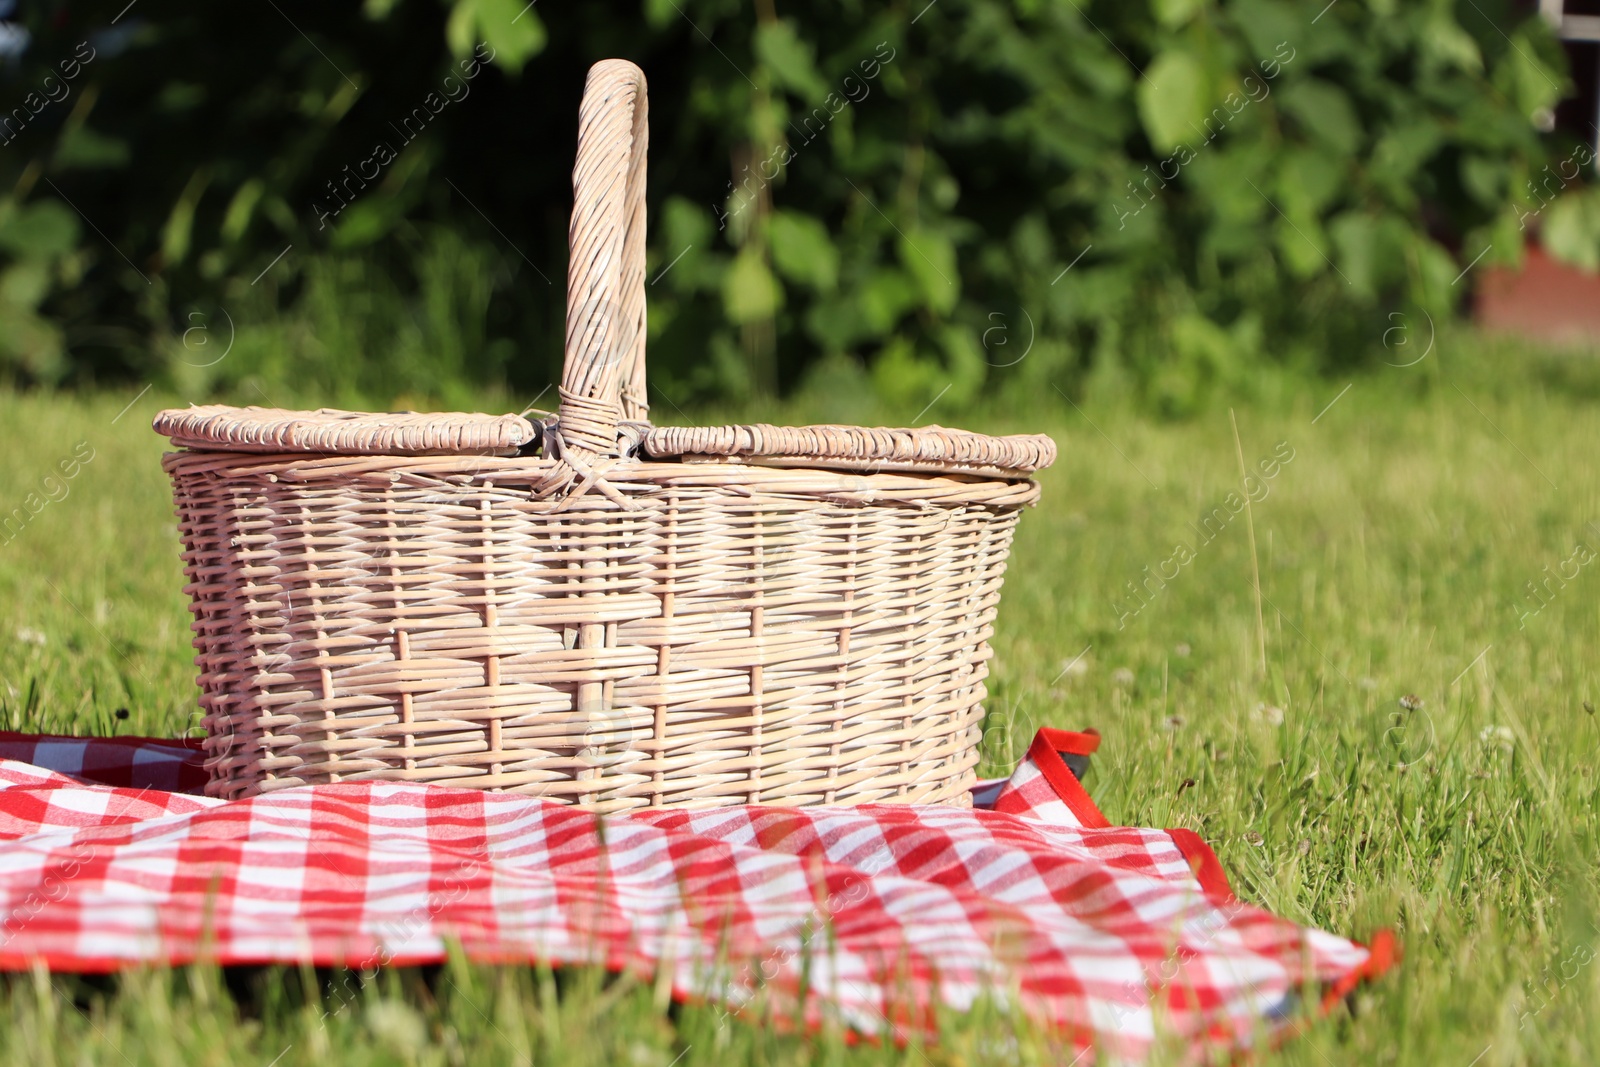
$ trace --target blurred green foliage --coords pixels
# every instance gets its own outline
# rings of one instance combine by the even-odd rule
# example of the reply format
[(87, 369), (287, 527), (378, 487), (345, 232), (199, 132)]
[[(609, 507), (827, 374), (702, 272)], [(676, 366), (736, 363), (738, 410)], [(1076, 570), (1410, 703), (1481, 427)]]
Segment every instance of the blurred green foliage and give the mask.
[(351, 404), (409, 396), (448, 402), (488, 383), (532, 395), (558, 375), (570, 172), (585, 68), (608, 55), (635, 59), (651, 78), (650, 293), (652, 384), (672, 405), (822, 388), (916, 405), (1118, 386), (1155, 410), (1179, 415), (1279, 368), (1323, 370), (1374, 358), (1396, 311), (1457, 311), (1470, 284), (1454, 283), (1467, 260), (1517, 261), (1530, 226), (1566, 259), (1600, 265), (1600, 203), (1578, 189), (1593, 160), (1567, 140), (1538, 132), (1567, 88), (1561, 52), (1545, 26), (1502, 0), (1352, 0), (1327, 6), (1282, 0), (961, 0), (807, 3), (677, 0), (537, 6), (518, 0), (367, 0), (363, 6), (290, 2), (213, 5), (117, 1), (35, 9), (26, 50), (0, 75), (0, 99), (18, 102), (0, 132), (0, 374), (23, 383), (153, 379), (192, 395), (220, 391), (283, 404), (296, 397)]

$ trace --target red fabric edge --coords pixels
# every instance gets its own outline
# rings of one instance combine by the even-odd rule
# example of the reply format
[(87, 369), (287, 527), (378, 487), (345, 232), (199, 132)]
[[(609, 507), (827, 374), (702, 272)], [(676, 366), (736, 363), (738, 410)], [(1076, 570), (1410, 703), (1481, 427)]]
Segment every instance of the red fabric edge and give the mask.
[(1188, 863), (1207, 898), (1213, 903), (1221, 905), (1235, 903), (1237, 898), (1232, 890), (1224, 868), (1213, 849), (1193, 830), (1182, 828), (1173, 828), (1165, 831)]
[[(1346, 973), (1325, 989), (1317, 1014), (1319, 1020), (1327, 1017), (1338, 1003), (1350, 995), (1362, 982), (1378, 980), (1399, 962), (1401, 954), (1392, 929), (1384, 928), (1374, 933), (1369, 944), (1361, 946), (1369, 952), (1367, 960)], [(1305, 1036), (1309, 1030), (1308, 1022), (1302, 1017), (1283, 1028), (1273, 1037), (1272, 1048), (1281, 1048), (1293, 1039)]]
[(1364, 963), (1353, 969), (1328, 988), (1323, 997), (1322, 1008), (1324, 1013), (1331, 1011), (1335, 1004), (1347, 996), (1363, 981), (1378, 979), (1391, 970), (1401, 957), (1395, 934), (1390, 928), (1379, 929), (1372, 937), (1370, 944), (1366, 945), (1369, 955)]
[(163, 738), (127, 735), (99, 737), (91, 736), (0, 731), (0, 743), (63, 742), (78, 742), (88, 744), (109, 744), (124, 747), (140, 748), (150, 746), (157, 746), (186, 749), (198, 753), (203, 752), (203, 738)]
[(1041, 727), (1036, 734), (1033, 744), (1037, 745), (1041, 738), (1047, 738), (1053, 752), (1059, 753), (1063, 752), (1076, 755), (1092, 755), (1098, 750), (1101, 740), (1100, 732), (1092, 727), (1081, 731), (1072, 731), (1049, 727)]
[[(1240, 903), (1231, 888), (1225, 869), (1211, 847), (1195, 831), (1183, 828), (1173, 828), (1165, 831), (1188, 863), (1208, 900), (1219, 906)], [(1340, 977), (1324, 991), (1319, 1014), (1326, 1015), (1363, 982), (1377, 980), (1393, 968), (1401, 956), (1393, 930), (1384, 927), (1373, 935), (1370, 944), (1361, 945), (1370, 953), (1365, 961)]]
[(1100, 811), (1081, 784), (1062, 759), (1061, 752), (1077, 755), (1090, 755), (1098, 749), (1100, 738), (1097, 731), (1087, 730), (1082, 733), (1051, 728), (1039, 728), (1027, 754), (1057, 794), (1085, 827), (1093, 829), (1109, 828), (1111, 824)]
[[(172, 967), (205, 964), (217, 966), (294, 966), (282, 960), (199, 951), (173, 956), (159, 963), (115, 957), (73, 957), (64, 969), (53, 954), (32, 956), (0, 951), (0, 971), (18, 972), (31, 969), (42, 962), (49, 970), (81, 974), (109, 974), (153, 966)], [(1376, 931), (1367, 947), (1369, 957), (1326, 988), (1318, 1014), (1325, 1017), (1364, 981), (1377, 980), (1393, 968), (1400, 956), (1393, 931), (1387, 928)], [(401, 954), (377, 959), (370, 954), (342, 956), (315, 953), (303, 962), (312, 966), (362, 970), (375, 966), (409, 967), (444, 962), (449, 954)], [(583, 965), (573, 961), (555, 962), (531, 952), (499, 952), (495, 953), (468, 953), (473, 962), (481, 965), (566, 966)], [(714, 1005), (718, 1003), (704, 993), (687, 990), (672, 982), (670, 996), (676, 1003)], [(1284, 1027), (1270, 1041), (1275, 1049), (1306, 1033), (1304, 1020)], [(883, 1035), (859, 1033), (847, 1025), (842, 1036), (847, 1044), (883, 1045)], [(636, 972), (648, 976), (653, 972), (614, 957), (599, 963), (610, 973)], [(1077, 1027), (1066, 1025), (1056, 1031), (1079, 1047), (1093, 1043), (1093, 1033), (1086, 1035)], [(891, 1022), (891, 1044), (903, 1048), (908, 1042), (908, 1031), (916, 1022), (912, 1019), (909, 1026), (904, 1022)], [(728, 1012), (754, 1022), (746, 1009), (731, 1005)], [(935, 1030), (932, 1017), (922, 1020), (928, 1031)], [(815, 1033), (819, 1027), (810, 1023), (804, 1030)], [(772, 1019), (782, 1025), (789, 1020)]]

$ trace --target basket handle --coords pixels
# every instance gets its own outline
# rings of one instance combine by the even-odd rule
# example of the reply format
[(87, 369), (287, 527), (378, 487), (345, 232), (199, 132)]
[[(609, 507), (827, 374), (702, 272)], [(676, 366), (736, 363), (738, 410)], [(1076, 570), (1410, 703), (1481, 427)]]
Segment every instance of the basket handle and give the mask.
[(569, 232), (569, 260), (564, 371), (560, 391), (559, 420), (565, 445), (599, 456), (618, 457), (618, 421), (644, 419), (648, 411), (645, 372), (646, 309), (644, 292), (646, 219), (647, 87), (643, 72), (630, 61), (609, 58), (590, 68), (581, 105), (578, 147), (573, 176), (574, 203)]

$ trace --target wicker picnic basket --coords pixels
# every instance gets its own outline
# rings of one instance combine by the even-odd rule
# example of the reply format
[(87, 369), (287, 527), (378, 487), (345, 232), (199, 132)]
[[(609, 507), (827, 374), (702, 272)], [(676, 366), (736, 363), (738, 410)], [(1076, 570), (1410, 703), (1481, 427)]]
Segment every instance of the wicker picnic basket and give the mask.
[(439, 783), (536, 794), (602, 809), (754, 803), (966, 802), (976, 762), (991, 630), (1014, 524), (1039, 491), (1028, 476), (1055, 458), (1047, 436), (990, 437), (935, 427), (910, 430), (820, 426), (653, 427), (646, 421), (644, 264), (646, 103), (643, 73), (616, 59), (591, 69), (583, 101), (574, 187), (565, 364), (557, 415), (537, 422), (516, 415), (308, 412), (202, 406), (160, 413), (154, 426), (183, 450), (167, 454), (185, 548), (212, 795), (236, 797), (299, 784), (375, 780)]

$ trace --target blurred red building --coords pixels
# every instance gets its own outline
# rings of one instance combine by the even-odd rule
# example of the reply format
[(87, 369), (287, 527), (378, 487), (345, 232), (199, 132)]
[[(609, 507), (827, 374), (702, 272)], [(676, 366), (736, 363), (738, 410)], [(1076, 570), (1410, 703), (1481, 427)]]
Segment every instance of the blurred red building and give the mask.
[[(1522, 270), (1515, 272), (1503, 267), (1480, 267), (1475, 293), (1474, 318), (1482, 328), (1558, 342), (1600, 342), (1600, 275), (1589, 274), (1550, 258), (1534, 239), (1529, 242)], [(1554, 26), (1563, 43), (1576, 91), (1555, 108), (1552, 127), (1588, 141), (1600, 158), (1600, 0), (1523, 0), (1522, 7), (1534, 8)]]

